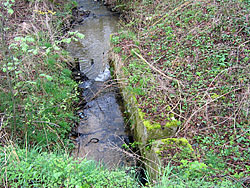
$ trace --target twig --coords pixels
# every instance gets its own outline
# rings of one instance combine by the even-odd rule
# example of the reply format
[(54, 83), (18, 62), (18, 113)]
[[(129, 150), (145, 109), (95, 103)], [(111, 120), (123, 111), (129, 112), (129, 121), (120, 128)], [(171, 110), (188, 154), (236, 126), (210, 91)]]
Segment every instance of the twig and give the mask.
[[(47, 127), (56, 134), (59, 140), (62, 144), (65, 150), (65, 153), (68, 154), (67, 149), (65, 145), (56, 131), (49, 126)], [(66, 155), (67, 157), (69, 156), (67, 155)]]
[[(237, 88), (237, 89), (232, 90), (234, 91), (230, 91), (214, 99), (209, 101), (193, 113), (188, 119), (184, 125), (182, 129), (183, 131), (183, 128), (185, 132), (189, 127), (190, 126), (187, 126), (191, 120), (194, 115), (201, 111), (204, 107), (217, 100), (221, 98), (226, 95), (227, 95), (232, 92), (233, 92), (243, 89), (241, 88)], [(176, 133), (177, 134), (179, 131)]]
[(180, 81), (176, 79), (169, 76), (168, 76), (160, 70), (155, 67), (151, 64), (139, 54), (134, 50), (132, 48), (133, 53), (134, 53), (142, 60), (148, 65), (149, 65), (150, 68), (157, 72), (161, 75), (167, 78), (167, 79), (177, 81), (179, 84)]
[(2, 127), (4, 119), (4, 114), (1, 118), (0, 123), (0, 129), (1, 131)]
[[(130, 152), (126, 151), (123, 149), (119, 147), (113, 143), (110, 143), (110, 146), (113, 146), (113, 149), (121, 152), (127, 155), (128, 156), (129, 156), (136, 159), (137, 160), (141, 162), (147, 166), (152, 170), (159, 175), (159, 171), (155, 169), (150, 165), (146, 163), (147, 162), (143, 161), (146, 160), (156, 165), (160, 165), (157, 163), (156, 162), (144, 157), (137, 154), (130, 149)], [(122, 138), (121, 140), (123, 141)], [(142, 160), (143, 158), (144, 160)]]
[(248, 41), (246, 41), (238, 46), (237, 51), (237, 64), (239, 61), (239, 50), (241, 47), (242, 46), (245, 44), (250, 42), (250, 40)]

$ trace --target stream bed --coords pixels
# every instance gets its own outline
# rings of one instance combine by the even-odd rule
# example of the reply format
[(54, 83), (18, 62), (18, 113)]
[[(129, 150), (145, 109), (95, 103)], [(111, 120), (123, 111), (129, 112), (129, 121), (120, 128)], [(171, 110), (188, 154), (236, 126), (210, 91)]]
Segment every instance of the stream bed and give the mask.
[(118, 89), (112, 80), (110, 74), (107, 54), (109, 49), (110, 34), (117, 32), (118, 15), (110, 11), (100, 2), (92, 0), (78, 0), (79, 10), (88, 13), (81, 24), (78, 24), (73, 28), (86, 36), (82, 39), (68, 47), (68, 49), (73, 57), (78, 60), (80, 75), (83, 75), (81, 83), (79, 85), (82, 91), (82, 95), (85, 105), (77, 112), (81, 120), (79, 125), (76, 130), (78, 147), (75, 152), (76, 157), (92, 159), (105, 164), (106, 167), (126, 166), (130, 166), (134, 163), (132, 159), (126, 156), (122, 150), (122, 145), (129, 142), (129, 137), (125, 127), (123, 115), (117, 100), (118, 98)]

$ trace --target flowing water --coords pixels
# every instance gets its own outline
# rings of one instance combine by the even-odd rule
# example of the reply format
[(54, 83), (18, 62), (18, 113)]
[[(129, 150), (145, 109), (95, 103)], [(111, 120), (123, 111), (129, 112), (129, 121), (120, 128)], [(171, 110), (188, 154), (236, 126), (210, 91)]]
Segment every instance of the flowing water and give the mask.
[(79, 86), (83, 91), (82, 95), (86, 103), (86, 105), (78, 112), (81, 120), (76, 132), (80, 135), (77, 137), (78, 146), (76, 153), (77, 156), (82, 158), (84, 157), (105, 163), (107, 166), (111, 167), (119, 165), (127, 165), (130, 161), (120, 149), (124, 143), (128, 142), (128, 134), (126, 133), (122, 113), (117, 101), (117, 89), (110, 80), (110, 74), (107, 56), (109, 48), (110, 34), (115, 33), (117, 30), (118, 17), (99, 2), (92, 0), (79, 0), (78, 3), (82, 10), (90, 11), (90, 13), (81, 24), (77, 25), (74, 29), (85, 35), (85, 38), (71, 45), (68, 49), (71, 53), (73, 57), (79, 59), (79, 64), (80, 72), (86, 76), (84, 81)]

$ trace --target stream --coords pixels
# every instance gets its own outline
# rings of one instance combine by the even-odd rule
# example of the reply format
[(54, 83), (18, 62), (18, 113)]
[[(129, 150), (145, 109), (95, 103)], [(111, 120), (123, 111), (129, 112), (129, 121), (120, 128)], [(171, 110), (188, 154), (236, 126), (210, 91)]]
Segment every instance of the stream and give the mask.
[(68, 49), (73, 57), (78, 60), (80, 74), (83, 75), (82, 81), (79, 85), (82, 91), (82, 95), (85, 105), (77, 112), (81, 120), (79, 125), (76, 130), (78, 136), (77, 139), (78, 146), (75, 152), (77, 157), (91, 159), (103, 163), (108, 167), (125, 166), (131, 166), (133, 160), (129, 158), (121, 151), (122, 145), (129, 142), (129, 137), (125, 127), (124, 120), (120, 105), (118, 103), (118, 90), (111, 78), (110, 74), (107, 54), (109, 49), (110, 34), (117, 32), (118, 16), (107, 9), (101, 2), (92, 0), (78, 0), (79, 10), (82, 10), (88, 13), (83, 22), (75, 26), (74, 29), (85, 35), (85, 38), (69, 46)]

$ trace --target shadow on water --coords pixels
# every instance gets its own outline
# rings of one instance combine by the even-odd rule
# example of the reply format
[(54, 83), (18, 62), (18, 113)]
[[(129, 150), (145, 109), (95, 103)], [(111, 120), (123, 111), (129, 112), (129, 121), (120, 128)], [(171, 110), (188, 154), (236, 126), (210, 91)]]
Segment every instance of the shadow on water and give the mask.
[(77, 139), (78, 147), (76, 151), (76, 156), (83, 158), (92, 159), (104, 163), (107, 167), (112, 167), (120, 165), (127, 166), (135, 166), (135, 161), (131, 158), (125, 155), (121, 150), (122, 146), (129, 143), (129, 137), (125, 127), (123, 115), (117, 100), (118, 96), (117, 94), (118, 90), (112, 80), (110, 74), (107, 55), (109, 47), (110, 34), (115, 33), (117, 30), (118, 17), (111, 12), (99, 2), (96, 2), (92, 0), (79, 0), (78, 2), (80, 9), (88, 13), (83, 22), (75, 27), (74, 29), (85, 35), (85, 38), (69, 46), (68, 49), (73, 57), (78, 60), (79, 66), (79, 72), (82, 81), (79, 85), (82, 91), (82, 95), (85, 106), (77, 112), (81, 120), (76, 132), (78, 136)]

